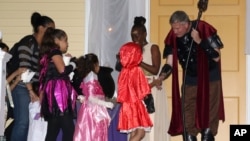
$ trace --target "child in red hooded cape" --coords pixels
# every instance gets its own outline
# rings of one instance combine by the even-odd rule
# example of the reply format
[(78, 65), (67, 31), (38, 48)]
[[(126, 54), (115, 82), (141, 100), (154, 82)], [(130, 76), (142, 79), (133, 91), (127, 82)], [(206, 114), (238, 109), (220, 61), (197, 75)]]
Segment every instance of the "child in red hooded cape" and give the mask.
[(130, 133), (130, 140), (141, 140), (145, 136), (145, 132), (150, 130), (153, 125), (151, 121), (143, 100), (145, 96), (146, 96), (152, 91), (145, 76), (142, 70), (139, 66), (142, 60), (142, 51), (141, 47), (137, 44), (130, 42), (125, 44), (121, 47), (119, 52), (120, 60), (122, 67), (121, 71), (118, 78), (118, 94), (117, 101), (121, 103), (121, 107), (119, 117), (118, 129), (122, 132), (126, 133)]

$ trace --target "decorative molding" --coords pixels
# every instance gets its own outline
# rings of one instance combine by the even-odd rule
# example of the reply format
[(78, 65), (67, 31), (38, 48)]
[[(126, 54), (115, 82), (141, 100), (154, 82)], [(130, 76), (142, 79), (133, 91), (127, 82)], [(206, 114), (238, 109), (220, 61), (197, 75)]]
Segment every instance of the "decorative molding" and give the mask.
[(184, 6), (182, 5), (188, 6), (192, 6), (194, 4), (194, 0), (159, 0), (159, 5), (164, 6), (177, 6), (181, 5)]

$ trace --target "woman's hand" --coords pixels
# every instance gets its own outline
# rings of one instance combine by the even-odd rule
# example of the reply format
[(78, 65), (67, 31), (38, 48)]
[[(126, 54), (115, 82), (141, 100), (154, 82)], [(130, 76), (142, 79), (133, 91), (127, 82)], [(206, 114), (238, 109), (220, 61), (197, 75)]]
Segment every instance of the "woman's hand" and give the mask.
[(18, 68), (17, 73), (19, 75), (23, 73), (28, 69), (26, 68)]
[(153, 77), (153, 80), (150, 84), (150, 86), (151, 88), (155, 86), (158, 90), (161, 90), (162, 88), (162, 80), (160, 78), (156, 79)]

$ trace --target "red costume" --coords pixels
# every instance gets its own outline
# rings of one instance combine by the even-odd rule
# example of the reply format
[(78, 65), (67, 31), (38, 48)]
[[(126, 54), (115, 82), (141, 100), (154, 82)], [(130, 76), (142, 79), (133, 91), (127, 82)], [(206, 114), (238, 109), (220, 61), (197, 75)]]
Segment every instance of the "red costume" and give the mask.
[(140, 46), (136, 44), (131, 42), (126, 44), (122, 46), (119, 53), (120, 57), (120, 61), (122, 65), (122, 69), (119, 75), (118, 82), (118, 96), (117, 101), (121, 103), (121, 107), (119, 117), (118, 129), (122, 132), (128, 133), (138, 128), (144, 128), (148, 132), (153, 125), (150, 119), (149, 115), (143, 102), (144, 97), (149, 94), (151, 90), (148, 84), (148, 81), (139, 65), (142, 60), (142, 51)]

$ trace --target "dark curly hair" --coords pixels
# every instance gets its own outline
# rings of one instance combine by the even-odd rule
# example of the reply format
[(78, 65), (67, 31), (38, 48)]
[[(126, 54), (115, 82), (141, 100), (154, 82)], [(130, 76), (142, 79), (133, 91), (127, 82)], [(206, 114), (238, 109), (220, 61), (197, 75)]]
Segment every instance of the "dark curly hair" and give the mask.
[(90, 72), (95, 70), (95, 66), (98, 62), (99, 64), (99, 61), (97, 55), (94, 54), (94, 53), (90, 53), (83, 56), (80, 56), (77, 60), (76, 64), (77, 64), (76, 72), (78, 77), (83, 78), (87, 76), (89, 72)]
[(56, 44), (54, 40), (57, 38), (57, 39), (61, 39), (65, 37), (67, 37), (67, 35), (64, 31), (60, 29), (48, 28), (45, 33), (42, 40), (40, 51), (40, 56), (44, 56), (42, 55), (50, 53), (51, 50), (55, 48), (60, 49), (60, 47)]
[(134, 25), (132, 26), (132, 30), (136, 29), (137, 28), (141, 29), (143, 32), (146, 32), (146, 26), (145, 28), (146, 19), (142, 16), (138, 17), (135, 17), (134, 20)]

